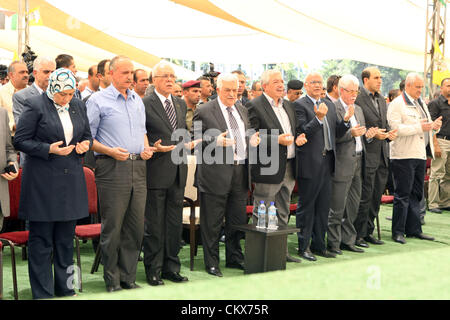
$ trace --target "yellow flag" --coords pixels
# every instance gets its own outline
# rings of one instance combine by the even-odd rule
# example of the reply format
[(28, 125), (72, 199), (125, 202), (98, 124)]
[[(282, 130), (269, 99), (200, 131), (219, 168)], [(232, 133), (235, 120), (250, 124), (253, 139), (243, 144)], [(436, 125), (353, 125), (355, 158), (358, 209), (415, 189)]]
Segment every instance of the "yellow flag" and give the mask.
[(444, 55), (443, 54), (439, 47), (437, 40), (435, 40), (434, 47), (434, 55), (436, 67), (436, 70), (433, 71), (433, 83), (439, 86), (440, 86), (443, 79), (448, 78), (450, 77), (450, 72), (445, 61)]
[(15, 49), (14, 53), (12, 62), (13, 61), (20, 61), (20, 59), (18, 55), (18, 53)]
[(29, 25), (32, 26), (42, 26), (43, 24), (43, 22), (40, 13), (40, 7), (37, 7), (29, 12)]

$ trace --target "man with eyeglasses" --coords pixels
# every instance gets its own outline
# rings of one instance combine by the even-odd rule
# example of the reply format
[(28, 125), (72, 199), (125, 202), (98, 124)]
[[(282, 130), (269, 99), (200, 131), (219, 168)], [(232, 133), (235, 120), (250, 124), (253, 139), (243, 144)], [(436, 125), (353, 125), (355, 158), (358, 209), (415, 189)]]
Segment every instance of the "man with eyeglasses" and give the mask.
[(294, 102), (296, 100), (300, 98), (303, 93), (302, 89), (303, 87), (303, 82), (299, 80), (295, 79), (291, 80), (290, 80), (287, 85), (287, 97), (290, 102)]
[(320, 98), (323, 86), (323, 80), (321, 75), (315, 72), (309, 74), (304, 81), (307, 95), (294, 102), (297, 117), (299, 121), (300, 133), (305, 133), (309, 142), (297, 148), (298, 171), (297, 172), (299, 200), (296, 215), (296, 226), (301, 230), (298, 234), (299, 254), (302, 258), (311, 261), (317, 261), (313, 253), (328, 258), (335, 258), (336, 254), (326, 250), (325, 235), (327, 230), (331, 196), (331, 178), (335, 171), (336, 145), (336, 138), (342, 137), (350, 127), (349, 121), (354, 112), (354, 108), (350, 105), (342, 120), (338, 118), (334, 104), (326, 100)]
[(389, 154), (389, 147), (388, 143), (396, 138), (396, 130), (391, 130), (387, 120), (387, 105), (385, 99), (380, 93), (382, 79), (380, 71), (375, 67), (369, 67), (364, 69), (361, 76), (363, 84), (355, 103), (362, 108), (367, 127), (377, 127), (379, 130), (372, 141), (366, 145), (366, 157), (361, 198), (358, 215), (354, 223), (357, 234), (356, 245), (365, 248), (369, 247), (368, 242), (377, 245), (383, 244), (384, 242), (372, 236), (375, 226), (374, 221), (378, 215), (381, 201), (381, 196), (385, 190), (388, 176)]
[(163, 60), (152, 69), (152, 76), (154, 87), (154, 91), (143, 99), (145, 107), (147, 136), (150, 144), (156, 148), (156, 153), (147, 164), (147, 196), (143, 245), (145, 273), (148, 283), (152, 286), (164, 285), (163, 279), (167, 279), (173, 282), (187, 282), (188, 278), (180, 275), (181, 262), (178, 256), (182, 231), (182, 217), (184, 190), (187, 176), (187, 164), (186, 160), (179, 164), (173, 163), (170, 152), (177, 147), (179, 140), (172, 140), (172, 135), (175, 130), (186, 129), (186, 119), (187, 107), (185, 101), (173, 95), (176, 77), (173, 69), (169, 63)]
[(365, 251), (355, 246), (356, 236), (356, 231), (353, 224), (358, 212), (361, 193), (362, 181), (362, 166), (364, 162), (364, 154), (366, 139), (372, 139), (374, 135), (378, 132), (378, 128), (371, 128), (366, 131), (364, 115), (362, 109), (354, 103), (358, 94), (359, 83), (358, 79), (352, 75), (346, 75), (338, 78), (338, 86), (339, 98), (335, 103), (338, 119), (342, 119), (350, 106), (354, 106), (355, 110), (355, 114), (350, 118), (351, 129), (345, 133), (345, 135), (336, 139), (336, 171), (332, 180), (332, 190), (331, 205), (328, 222), (327, 241), (329, 251), (338, 254), (342, 254), (341, 249), (360, 253)]

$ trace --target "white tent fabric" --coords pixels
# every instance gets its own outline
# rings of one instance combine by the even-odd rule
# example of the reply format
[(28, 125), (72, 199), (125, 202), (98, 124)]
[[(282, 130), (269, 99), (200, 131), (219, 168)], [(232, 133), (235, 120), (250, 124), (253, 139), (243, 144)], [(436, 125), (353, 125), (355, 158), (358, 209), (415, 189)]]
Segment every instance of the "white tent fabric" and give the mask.
[[(331, 0), (311, 1), (289, 0), (154, 0), (147, 1), (137, 0), (78, 0), (74, 2), (58, 0), (47, 0), (47, 2), (77, 19), (113, 37), (156, 56), (222, 64), (249, 64), (289, 62), (309, 64), (313, 61), (344, 58), (408, 70), (423, 71), (425, 36), (426, 0), (351, 0), (339, 1)], [(108, 52), (55, 36), (44, 27), (31, 27), (31, 43), (38, 40), (56, 48), (49, 55), (64, 45), (65, 51), (76, 53), (79, 61), (97, 61), (104, 58)], [(215, 7), (223, 13), (222, 18), (201, 12), (202, 4)], [(231, 22), (225, 19), (226, 13), (231, 16), (241, 24)], [(114, 55), (114, 48), (110, 48), (108, 57)]]
[(409, 70), (423, 71), (424, 56), (426, 11), (426, 1), (416, 0), (354, 0), (338, 1), (332, 0), (310, 1), (286, 0), (210, 0), (209, 2), (235, 17), (254, 27), (255, 29), (240, 26), (174, 3), (179, 1), (157, 0), (147, 1), (129, 0), (125, 3), (119, 0), (111, 1), (98, 1), (79, 0), (76, 5), (68, 1), (49, 0), (48, 2), (81, 20), (100, 29), (104, 32), (156, 55), (164, 57), (174, 57), (197, 61), (210, 61), (220, 63), (267, 63), (307, 61), (311, 59), (338, 58), (345, 58)]

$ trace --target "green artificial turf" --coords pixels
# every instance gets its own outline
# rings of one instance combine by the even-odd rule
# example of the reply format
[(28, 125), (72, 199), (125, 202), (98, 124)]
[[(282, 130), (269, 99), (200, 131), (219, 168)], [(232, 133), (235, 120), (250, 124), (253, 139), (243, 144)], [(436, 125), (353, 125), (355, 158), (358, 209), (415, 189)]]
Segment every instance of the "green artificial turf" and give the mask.
[[(240, 270), (225, 268), (224, 263), (225, 245), (220, 245), (221, 268), (224, 278), (218, 278), (207, 274), (204, 270), (202, 247), (200, 245), (193, 272), (189, 270), (189, 245), (184, 246), (180, 252), (182, 266), (181, 273), (189, 278), (189, 282), (180, 284), (166, 280), (164, 286), (151, 287), (146, 283), (143, 263), (139, 262), (136, 282), (143, 288), (132, 290), (124, 290), (114, 293), (107, 293), (104, 286), (102, 267), (93, 275), (89, 274), (94, 257), (91, 243), (82, 244), (83, 293), (77, 292), (77, 297), (64, 299), (121, 299), (162, 299), (166, 300), (201, 299), (207, 300), (266, 299), (284, 300), (289, 299), (450, 299), (450, 212), (445, 210), (443, 214), (427, 213), (423, 230), (437, 239), (433, 242), (408, 237), (406, 246), (391, 241), (391, 222), (385, 219), (392, 214), (392, 205), (383, 205), (380, 212), (381, 234), (385, 244), (380, 246), (371, 245), (364, 253), (355, 253), (346, 251), (335, 259), (318, 258), (317, 262), (288, 263), (286, 270), (259, 274), (245, 275)], [(26, 261), (21, 260), (20, 249), (16, 254), (18, 277), (19, 299), (31, 299)], [(9, 249), (5, 248), (3, 255), (4, 299), (13, 299)], [(296, 235), (288, 235), (288, 245), (291, 255), (296, 256)], [(295, 217), (291, 217), (290, 225), (295, 225)]]

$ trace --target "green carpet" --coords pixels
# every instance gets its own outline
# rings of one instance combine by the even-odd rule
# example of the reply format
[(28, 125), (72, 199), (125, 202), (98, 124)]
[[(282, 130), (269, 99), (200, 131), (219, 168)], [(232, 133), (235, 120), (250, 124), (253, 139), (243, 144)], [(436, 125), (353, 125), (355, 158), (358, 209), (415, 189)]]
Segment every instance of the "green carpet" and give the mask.
[[(202, 299), (207, 300), (272, 299), (276, 300), (297, 299), (450, 299), (450, 268), (450, 212), (445, 210), (443, 214), (427, 213), (422, 231), (437, 238), (435, 242), (407, 238), (407, 244), (403, 245), (393, 242), (390, 237), (391, 221), (385, 220), (386, 216), (391, 216), (392, 206), (386, 205), (381, 207), (380, 216), (382, 238), (386, 243), (381, 246), (372, 245), (363, 253), (354, 253), (346, 251), (335, 259), (318, 258), (317, 262), (287, 263), (287, 270), (260, 274), (244, 275), (242, 271), (225, 268), (224, 263), (225, 245), (220, 245), (221, 270), (225, 277), (219, 278), (207, 274), (204, 270), (203, 255), (201, 245), (195, 261), (195, 271), (189, 271), (189, 245), (184, 246), (180, 253), (182, 265), (181, 273), (189, 278), (189, 283), (177, 284), (166, 280), (164, 286), (151, 287), (146, 284), (143, 262), (138, 264), (137, 283), (143, 288), (129, 291), (125, 290), (114, 293), (106, 293), (101, 266), (98, 272), (93, 275), (89, 273), (94, 257), (91, 242), (82, 245), (83, 292), (78, 292), (78, 296), (70, 299), (84, 300), (105, 299), (162, 299), (167, 300)], [(31, 299), (26, 261), (21, 260), (20, 249), (17, 254), (19, 299)], [(12, 281), (10, 263), (10, 252), (7, 247), (3, 254), (4, 299), (13, 299)], [(289, 235), (288, 240), (289, 251), (294, 257), (297, 244), (296, 235)], [(291, 217), (290, 224), (295, 225), (295, 218)]]

